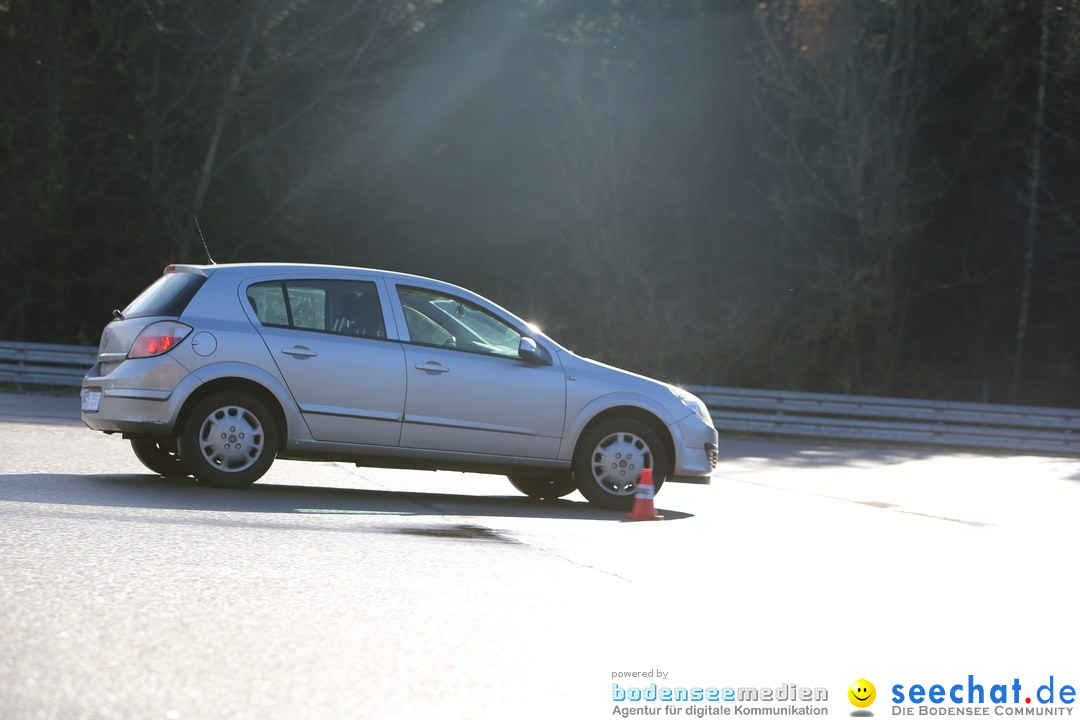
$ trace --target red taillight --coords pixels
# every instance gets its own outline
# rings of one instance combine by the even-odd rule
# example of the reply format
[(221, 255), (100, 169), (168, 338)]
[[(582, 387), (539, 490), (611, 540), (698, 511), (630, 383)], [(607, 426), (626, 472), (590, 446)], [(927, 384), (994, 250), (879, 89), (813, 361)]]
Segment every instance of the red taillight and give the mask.
[(170, 321), (164, 321), (151, 324), (145, 328), (135, 340), (128, 354), (129, 359), (152, 357), (166, 353), (182, 341), (190, 333), (191, 328), (181, 323)]
[(175, 345), (181, 339), (176, 337), (141, 337), (136, 341), (129, 354), (132, 358), (143, 357), (150, 357), (165, 353)]

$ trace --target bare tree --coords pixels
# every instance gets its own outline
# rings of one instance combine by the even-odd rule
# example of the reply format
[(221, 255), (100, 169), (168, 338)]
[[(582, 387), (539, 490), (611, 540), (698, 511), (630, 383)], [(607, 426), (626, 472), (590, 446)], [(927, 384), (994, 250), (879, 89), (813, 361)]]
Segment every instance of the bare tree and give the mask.
[(1049, 61), (1049, 21), (1045, 2), (1039, 2), (1038, 80), (1035, 95), (1034, 119), (1030, 144), (1030, 161), (1026, 205), (1026, 217), (1019, 306), (1015, 329), (1015, 343), (1009, 389), (1009, 401), (1014, 404), (1019, 400), (1029, 326), (1035, 262), (1039, 236), (1040, 197), (1043, 183), (1043, 166), (1042, 155), (1046, 110), (1047, 76)]
[[(79, 299), (101, 276), (110, 278), (100, 314), (130, 298), (151, 269), (170, 262), (203, 259), (193, 215), (216, 237), (232, 232), (263, 254), (284, 235), (262, 221), (272, 216), (284, 197), (296, 196), (321, 159), (343, 138), (307, 121), (326, 113), (354, 112), (363, 95), (432, 19), (436, 2), (337, 0), (320, 3), (268, 0), (240, 4), (142, 0), (33, 2), (14, 0), (0, 5), (0, 31), (6, 63), (0, 99), (0, 156), (5, 162), (0, 188), (0, 215), (7, 231), (0, 253), (6, 267), (22, 269), (1, 286), (0, 335), (11, 337), (75, 337), (86, 320), (70, 307), (86, 308)], [(253, 241), (249, 229), (258, 220), (264, 233)], [(279, 180), (270, 184), (252, 173), (257, 169)], [(321, 207), (311, 222), (323, 219)], [(240, 241), (217, 247), (238, 248)]]
[(545, 147), (556, 171), (553, 196), (562, 208), (559, 218), (544, 230), (551, 234), (548, 265), (560, 270), (544, 273), (545, 286), (556, 289), (568, 308), (577, 308), (575, 325), (567, 333), (583, 339), (590, 354), (648, 372), (704, 379), (710, 371), (724, 372), (726, 356), (715, 349), (734, 347), (733, 319), (739, 317), (732, 286), (718, 281), (718, 275), (735, 270), (718, 264), (729, 257), (724, 246), (732, 244), (736, 199), (717, 192), (729, 172), (724, 156), (738, 143), (740, 76), (715, 72), (725, 59), (734, 64), (737, 44), (718, 43), (716, 39), (739, 29), (706, 14), (685, 13), (666, 18), (667, 25), (645, 14), (634, 18), (623, 17), (614, 39), (591, 46), (587, 32), (564, 31), (570, 46), (548, 73), (557, 112), (545, 135)]
[(755, 59), (761, 132), (757, 138), (763, 161), (772, 169), (771, 180), (760, 188), (783, 235), (780, 252), (797, 309), (792, 329), (805, 357), (847, 375), (855, 389), (888, 391), (897, 371), (903, 348), (904, 312), (911, 290), (905, 265), (910, 238), (926, 225), (930, 205), (947, 189), (947, 172), (933, 156), (922, 152), (922, 135), (929, 122), (928, 108), (942, 78), (925, 72), (931, 40), (940, 29), (941, 17), (931, 3), (909, 0), (878, 2), (819, 0), (813, 3), (775, 2), (761, 12), (762, 32)]

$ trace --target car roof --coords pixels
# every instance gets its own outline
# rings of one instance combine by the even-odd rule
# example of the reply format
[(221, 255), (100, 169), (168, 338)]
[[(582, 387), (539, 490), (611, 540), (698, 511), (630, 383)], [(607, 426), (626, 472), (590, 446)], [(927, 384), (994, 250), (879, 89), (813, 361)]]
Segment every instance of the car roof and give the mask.
[(329, 264), (268, 262), (248, 262), (246, 263), (227, 263), (207, 265), (193, 264), (170, 264), (164, 269), (164, 274), (175, 272), (189, 272), (207, 276), (217, 273), (234, 274), (273, 274), (295, 272), (310, 274), (322, 271), (338, 273), (363, 273), (375, 275), (396, 282), (427, 284), (453, 290), (468, 296), (491, 303), (491, 301), (468, 289), (447, 281), (425, 276), (381, 269)]
[(380, 269), (329, 264), (266, 262), (248, 262), (246, 263), (229, 263), (202, 265), (198, 264), (170, 264), (165, 268), (165, 272), (191, 272), (208, 275), (218, 272), (237, 272), (257, 270), (266, 272), (313, 271), (327, 270), (334, 271), (360, 272), (380, 275), (384, 277), (406, 280), (419, 280), (448, 285), (452, 283), (424, 276)]

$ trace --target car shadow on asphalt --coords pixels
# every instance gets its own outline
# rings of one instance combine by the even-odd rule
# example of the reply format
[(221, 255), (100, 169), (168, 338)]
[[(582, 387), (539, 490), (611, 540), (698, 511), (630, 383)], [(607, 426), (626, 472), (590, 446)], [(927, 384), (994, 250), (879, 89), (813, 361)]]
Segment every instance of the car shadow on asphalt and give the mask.
[[(478, 496), (454, 494), (301, 486), (278, 484), (256, 484), (240, 490), (223, 490), (200, 485), (190, 478), (168, 478), (147, 474), (80, 474), (21, 473), (0, 475), (0, 501), (84, 506), (234, 513), (321, 515), (473, 516), (617, 521), (623, 519), (623, 512), (599, 509), (583, 501), (564, 500), (542, 501), (522, 496)], [(694, 514), (657, 508), (667, 521), (690, 518)]]

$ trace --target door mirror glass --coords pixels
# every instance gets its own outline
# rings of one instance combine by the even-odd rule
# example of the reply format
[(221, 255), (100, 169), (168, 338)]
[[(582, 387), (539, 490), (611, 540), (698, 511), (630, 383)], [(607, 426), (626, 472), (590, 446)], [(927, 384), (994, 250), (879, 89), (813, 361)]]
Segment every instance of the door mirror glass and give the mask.
[(519, 344), (518, 354), (521, 359), (538, 364), (551, 364), (541, 351), (536, 342), (532, 338), (526, 337), (522, 337)]

